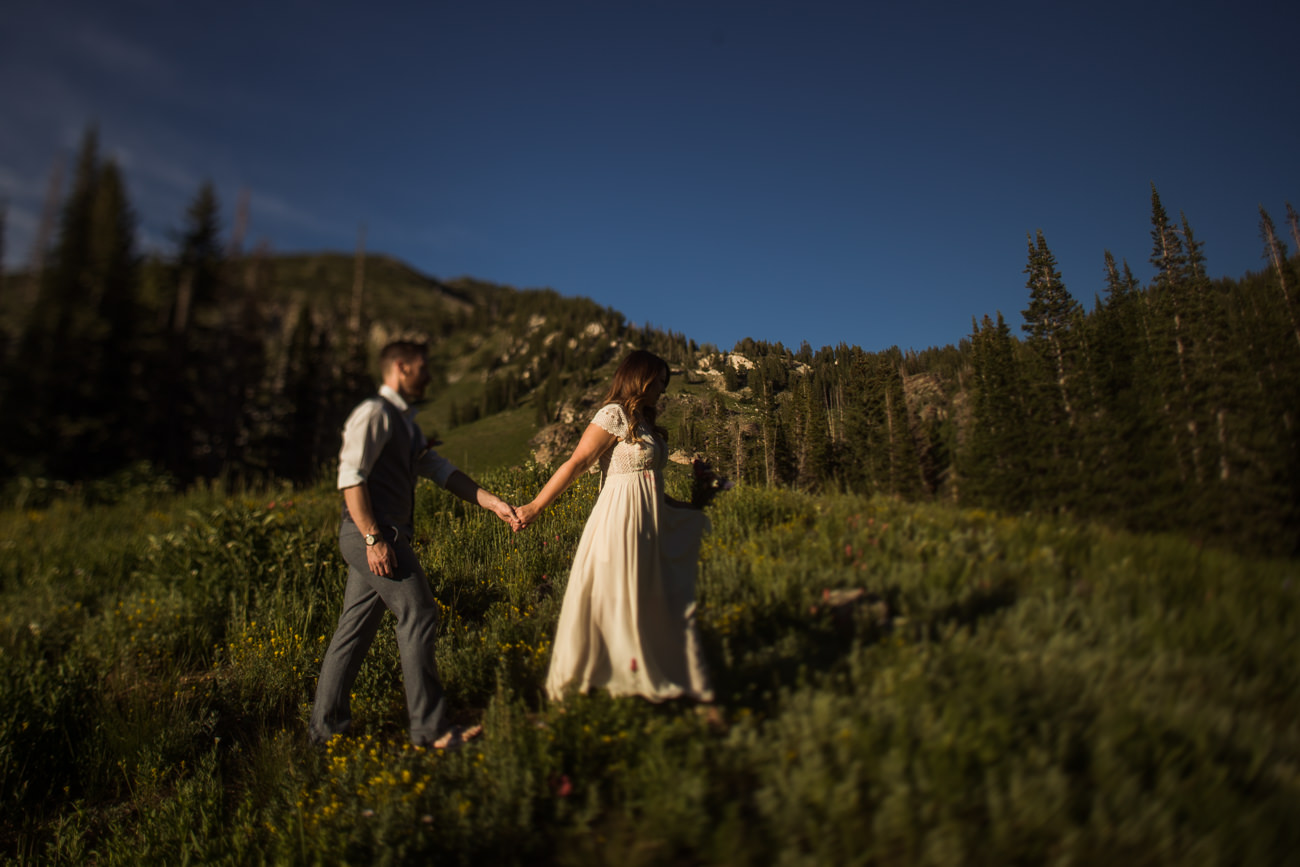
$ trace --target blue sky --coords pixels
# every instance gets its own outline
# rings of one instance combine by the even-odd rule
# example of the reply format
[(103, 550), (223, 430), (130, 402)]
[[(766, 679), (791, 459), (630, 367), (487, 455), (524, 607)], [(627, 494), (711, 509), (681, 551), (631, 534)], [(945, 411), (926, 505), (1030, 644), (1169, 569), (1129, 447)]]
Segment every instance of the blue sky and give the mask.
[(368, 246), (443, 279), (460, 276), (589, 297), (628, 316), (726, 349), (746, 336), (774, 342), (924, 349), (962, 340), (975, 317), (1002, 311), (1015, 327), (1025, 306), (1026, 234), (1042, 229), (1072, 294), (1089, 304), (1102, 288), (1105, 249), (1149, 278), (1151, 183), (1174, 218), (1184, 211), (1217, 277), (1263, 269), (1257, 210), (1262, 203), (1284, 229), (1286, 202), (1300, 206), (1300, 113), (1296, 113), (1300, 4), (1279, 2), (890, 3), (634, 0), (378, 4), (9, 0), (0, 12), (0, 196), (7, 200), (6, 265), (25, 264), (55, 158), (69, 168), (85, 126), (97, 123), (103, 150), (122, 165), (141, 226), (141, 249), (163, 251), (203, 179), (214, 181), (229, 221), (241, 189), (250, 195), (249, 245), (265, 240), (274, 251), (352, 250), (364, 223)]

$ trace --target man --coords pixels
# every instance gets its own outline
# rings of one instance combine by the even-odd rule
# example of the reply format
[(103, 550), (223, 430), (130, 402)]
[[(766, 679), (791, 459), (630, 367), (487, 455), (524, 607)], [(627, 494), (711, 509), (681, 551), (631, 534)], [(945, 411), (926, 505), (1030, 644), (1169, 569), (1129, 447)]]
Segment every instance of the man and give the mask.
[(383, 382), (378, 394), (358, 404), (345, 424), (337, 482), (345, 500), (339, 535), (342, 554), (349, 567), (342, 613), (322, 663), (310, 725), (310, 738), (319, 744), (347, 730), (351, 722), (350, 693), (362, 661), (373, 640), (385, 609), (393, 611), (409, 716), (410, 739), (414, 745), (442, 747), (454, 743), (461, 733), (445, 730), (445, 701), (434, 654), (438, 607), (425, 574), (411, 546), (416, 476), (425, 475), (461, 498), (495, 513), (517, 530), (521, 527), (512, 507), (483, 488), (435, 452), (414, 422), (413, 402), (422, 398), (430, 379), (425, 346), (406, 340), (387, 344), (379, 355)]

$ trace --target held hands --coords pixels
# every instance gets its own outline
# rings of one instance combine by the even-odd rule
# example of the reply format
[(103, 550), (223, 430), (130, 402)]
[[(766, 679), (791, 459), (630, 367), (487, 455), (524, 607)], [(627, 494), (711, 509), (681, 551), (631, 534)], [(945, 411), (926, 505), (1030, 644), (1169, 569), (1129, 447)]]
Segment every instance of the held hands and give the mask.
[(521, 528), (526, 528), (534, 522), (542, 510), (534, 501), (524, 505), (516, 507), (515, 511), (521, 522)]
[(487, 507), (509, 525), (514, 532), (518, 532), (524, 528), (525, 524), (517, 514), (517, 510), (512, 506), (499, 498), (495, 498), (495, 501)]

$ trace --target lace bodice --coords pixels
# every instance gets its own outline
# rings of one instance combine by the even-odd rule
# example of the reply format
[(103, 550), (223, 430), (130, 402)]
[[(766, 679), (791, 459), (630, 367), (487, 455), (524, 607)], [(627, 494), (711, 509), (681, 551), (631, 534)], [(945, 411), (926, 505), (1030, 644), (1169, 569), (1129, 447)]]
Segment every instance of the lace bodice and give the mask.
[(599, 462), (602, 478), (612, 475), (662, 469), (666, 460), (666, 446), (643, 424), (638, 425), (639, 444), (624, 441), (628, 431), (628, 417), (620, 405), (612, 403), (601, 408), (591, 422), (617, 437), (618, 441), (600, 457)]

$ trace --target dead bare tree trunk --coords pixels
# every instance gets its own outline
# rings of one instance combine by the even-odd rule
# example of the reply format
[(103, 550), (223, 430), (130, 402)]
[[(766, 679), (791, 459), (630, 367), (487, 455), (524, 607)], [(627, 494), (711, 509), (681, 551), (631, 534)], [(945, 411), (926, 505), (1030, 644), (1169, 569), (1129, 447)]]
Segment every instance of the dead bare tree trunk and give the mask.
[(773, 422), (771, 404), (770, 387), (765, 375), (762, 379), (763, 396), (762, 400), (763, 414), (761, 421), (761, 429), (763, 441), (765, 480), (766, 486), (772, 487), (774, 479), (774, 471), (775, 453), (772, 426)]
[(361, 339), (362, 316), (364, 296), (364, 285), (366, 228), (364, 223), (359, 226), (357, 246), (354, 261), (354, 278), (352, 290), (352, 303), (349, 321), (349, 332), (354, 343), (360, 343)]
[(189, 317), (193, 291), (193, 278), (191, 273), (187, 271), (182, 277), (177, 292), (172, 323), (173, 334), (182, 335), (187, 332), (189, 324)]
[(5, 233), (8, 204), (8, 200), (0, 197), (0, 298), (3, 297), (5, 286), (5, 271), (4, 267), (5, 251)]
[(1261, 205), (1260, 209), (1261, 219), (1261, 229), (1264, 234), (1270, 260), (1278, 277), (1279, 285), (1283, 295), (1285, 307), (1298, 345), (1300, 342), (1300, 325), (1297, 321), (1286, 279), (1285, 263), (1271, 218)]
[(744, 460), (744, 447), (742, 433), (742, 423), (740, 417), (738, 416), (733, 419), (734, 450), (733, 454), (734, 464), (734, 478), (739, 481), (743, 478)]
[(34, 303), (38, 295), (62, 196), (63, 164), (61, 159), (56, 158), (51, 170), (50, 178), (39, 224), (34, 238), (30, 256), (28, 296), (25, 300), (29, 303)]
[(1219, 462), (1220, 478), (1223, 481), (1227, 481), (1230, 476), (1230, 470), (1227, 458), (1227, 442), (1225, 418), (1226, 412), (1220, 408), (1216, 415), (1218, 436), (1220, 447), (1220, 458)]
[(226, 253), (227, 261), (233, 263), (237, 262), (242, 258), (244, 240), (246, 235), (249, 220), (250, 200), (250, 195), (247, 188), (241, 188), (239, 193), (229, 241)]

